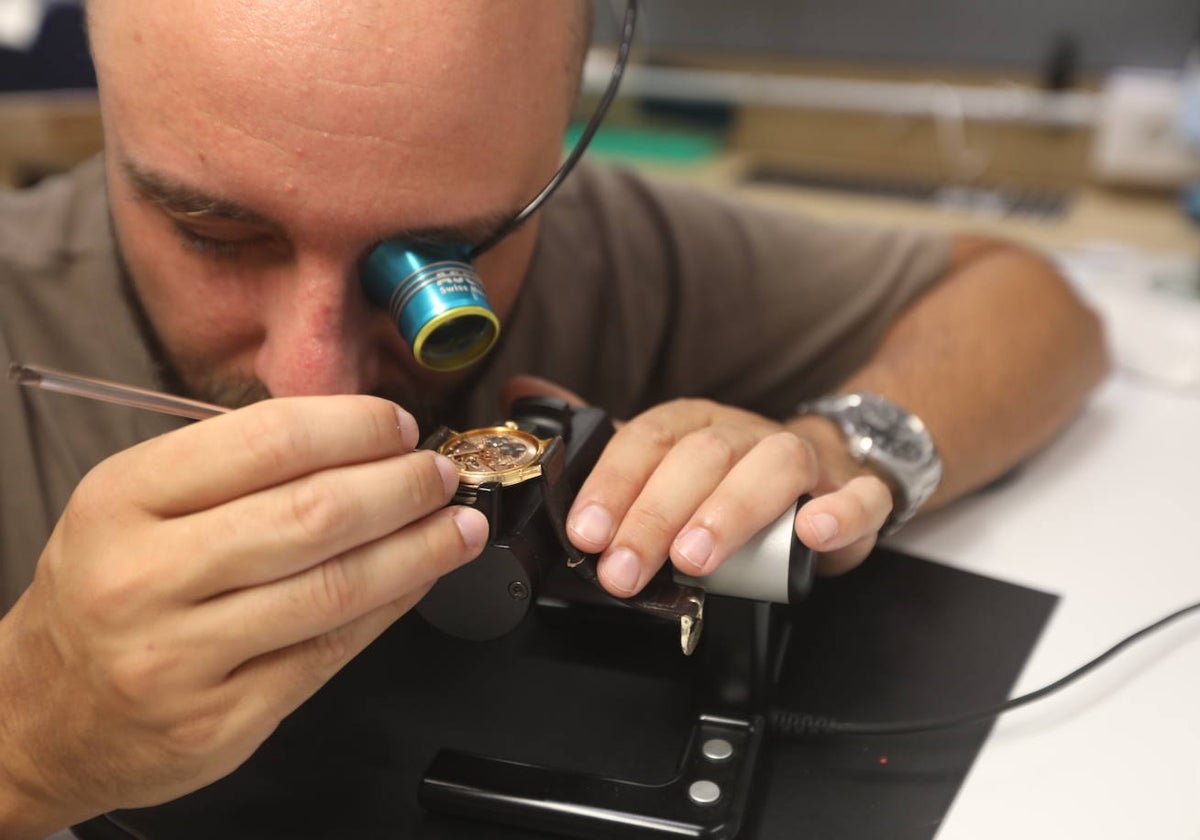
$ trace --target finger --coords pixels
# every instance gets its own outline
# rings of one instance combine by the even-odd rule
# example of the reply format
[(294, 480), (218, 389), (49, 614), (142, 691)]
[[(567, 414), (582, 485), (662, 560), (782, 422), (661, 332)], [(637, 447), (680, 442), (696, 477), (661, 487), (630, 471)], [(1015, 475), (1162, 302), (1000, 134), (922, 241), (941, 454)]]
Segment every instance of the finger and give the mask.
[(777, 519), (779, 515), (794, 505), (798, 497), (811, 490), (818, 477), (816, 455), (811, 445), (790, 432), (780, 432), (762, 439), (736, 465), (701, 505), (672, 542), (670, 556), (675, 566), (687, 575), (704, 575), (714, 570), (754, 535)]
[(876, 534), (869, 534), (843, 548), (827, 553), (818, 553), (816, 573), (822, 576), (835, 576), (848, 572), (860, 565), (875, 547), (877, 540)]
[(417, 440), (417, 426), (411, 415), (384, 399), (359, 395), (271, 399), (193, 425), (148, 441), (123, 454), (119, 465), (131, 490), (130, 500), (155, 514), (166, 518), (193, 512), (326, 468), (375, 460), (411, 451)]
[(200, 562), (180, 563), (175, 579), (179, 595), (188, 600), (200, 600), (222, 592), (249, 587), (290, 576), (356, 547), (374, 541), (424, 517), (448, 503), (458, 486), (458, 472), (446, 457), (422, 450), (383, 460), (320, 471), (167, 524), (174, 531), (176, 544), (191, 546), (217, 545)]
[(563, 400), (569, 405), (576, 408), (587, 406), (588, 402), (572, 391), (543, 378), (526, 375), (520, 375), (509, 379), (502, 387), (501, 394), (502, 411), (509, 412), (514, 401), (521, 398), (535, 396), (550, 397)]
[(193, 634), (218, 656), (213, 665), (224, 674), (246, 660), (319, 638), (390, 603), (404, 601), (416, 592), (423, 592), (434, 580), (478, 556), (488, 537), (488, 523), (483, 514), (470, 508), (455, 506), (440, 511), (405, 528), (290, 577), (258, 587), (241, 590), (205, 603), (194, 614)]
[(890, 490), (881, 479), (870, 475), (856, 476), (837, 490), (812, 499), (798, 511), (796, 519), (796, 533), (803, 543), (820, 553), (829, 553), (845, 548), (867, 536), (875, 536), (891, 511), (893, 502)]
[(628, 596), (641, 589), (667, 558), (672, 543), (682, 528), (731, 470), (757, 442), (757, 435), (743, 427), (713, 426), (694, 431), (686, 435), (666, 454), (620, 522), (611, 544), (599, 561), (597, 572), (602, 583), (613, 594)]
[(747, 428), (761, 428), (765, 434), (778, 428), (755, 415), (733, 409), (723, 409), (704, 400), (677, 400), (651, 409), (628, 422), (616, 432), (580, 489), (568, 517), (567, 530), (572, 541), (578, 548), (591, 553), (603, 551), (613, 539), (617, 525), (625, 516), (660, 463), (685, 434), (715, 424), (718, 415), (728, 425), (745, 424)]

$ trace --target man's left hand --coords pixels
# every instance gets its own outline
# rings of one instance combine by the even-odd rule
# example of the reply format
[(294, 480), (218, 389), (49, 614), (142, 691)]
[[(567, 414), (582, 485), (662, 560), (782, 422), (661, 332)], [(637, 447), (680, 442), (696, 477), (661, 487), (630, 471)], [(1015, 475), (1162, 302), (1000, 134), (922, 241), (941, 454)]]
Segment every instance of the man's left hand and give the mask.
[[(583, 551), (601, 554), (597, 571), (604, 587), (622, 598), (640, 591), (668, 558), (683, 573), (699, 577), (711, 573), (757, 532), (772, 523), (806, 493), (815, 496), (797, 512), (794, 527), (801, 541), (820, 553), (819, 572), (827, 574), (844, 572), (860, 563), (873, 548), (879, 530), (893, 506), (888, 485), (851, 459), (839, 434), (830, 422), (816, 417), (799, 418), (786, 426), (748, 411), (700, 399), (681, 399), (663, 403), (621, 424), (578, 493), (566, 522), (570, 540)], [(544, 380), (521, 376), (507, 384), (505, 401), (536, 394), (561, 398), (577, 406), (585, 403), (575, 395)]]

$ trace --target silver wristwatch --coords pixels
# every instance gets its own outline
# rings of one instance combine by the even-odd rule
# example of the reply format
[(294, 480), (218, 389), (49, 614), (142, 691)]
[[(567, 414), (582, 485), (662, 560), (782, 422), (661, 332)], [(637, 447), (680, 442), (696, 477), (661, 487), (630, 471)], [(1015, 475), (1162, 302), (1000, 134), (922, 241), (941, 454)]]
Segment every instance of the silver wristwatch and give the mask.
[(879, 395), (866, 392), (832, 395), (801, 403), (796, 413), (822, 416), (836, 423), (846, 438), (852, 456), (861, 463), (866, 464), (888, 484), (893, 493), (894, 509), (879, 532), (882, 537), (894, 533), (913, 516), (939, 485), (942, 474), (942, 462), (928, 430), (920, 419)]

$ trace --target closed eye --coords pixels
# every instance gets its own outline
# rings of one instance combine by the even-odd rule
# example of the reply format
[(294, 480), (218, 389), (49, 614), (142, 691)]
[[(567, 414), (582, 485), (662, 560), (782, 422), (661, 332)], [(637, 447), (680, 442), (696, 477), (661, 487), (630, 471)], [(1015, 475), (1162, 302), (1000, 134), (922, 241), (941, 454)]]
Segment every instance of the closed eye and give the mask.
[(177, 214), (167, 210), (166, 214), (177, 237), (186, 249), (203, 255), (220, 259), (235, 259), (265, 248), (279, 248), (281, 244), (274, 232), (261, 226), (189, 214)]

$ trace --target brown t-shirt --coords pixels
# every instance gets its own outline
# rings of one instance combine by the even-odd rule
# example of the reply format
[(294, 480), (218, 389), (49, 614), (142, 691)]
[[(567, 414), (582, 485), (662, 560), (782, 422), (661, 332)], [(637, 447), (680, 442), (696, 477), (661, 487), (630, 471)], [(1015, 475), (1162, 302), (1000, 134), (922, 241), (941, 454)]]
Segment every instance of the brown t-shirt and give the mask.
[[(544, 208), (536, 256), (505, 332), (464, 398), (461, 420), (482, 424), (499, 419), (498, 389), (511, 374), (533, 373), (563, 384), (618, 417), (628, 417), (673, 396), (703, 396), (783, 419), (799, 400), (828, 391), (864, 362), (896, 315), (947, 267), (947, 239), (913, 232), (836, 226), (675, 186), (655, 184), (627, 171), (583, 165)], [(24, 362), (159, 389), (151, 359), (120, 289), (107, 215), (101, 161), (95, 160), (29, 191), (0, 194), (0, 363)], [(141, 411), (0, 383), (0, 615), (9, 608), (30, 580), (38, 556), (77, 481), (100, 460), (139, 441), (179, 426), (181, 421)]]

